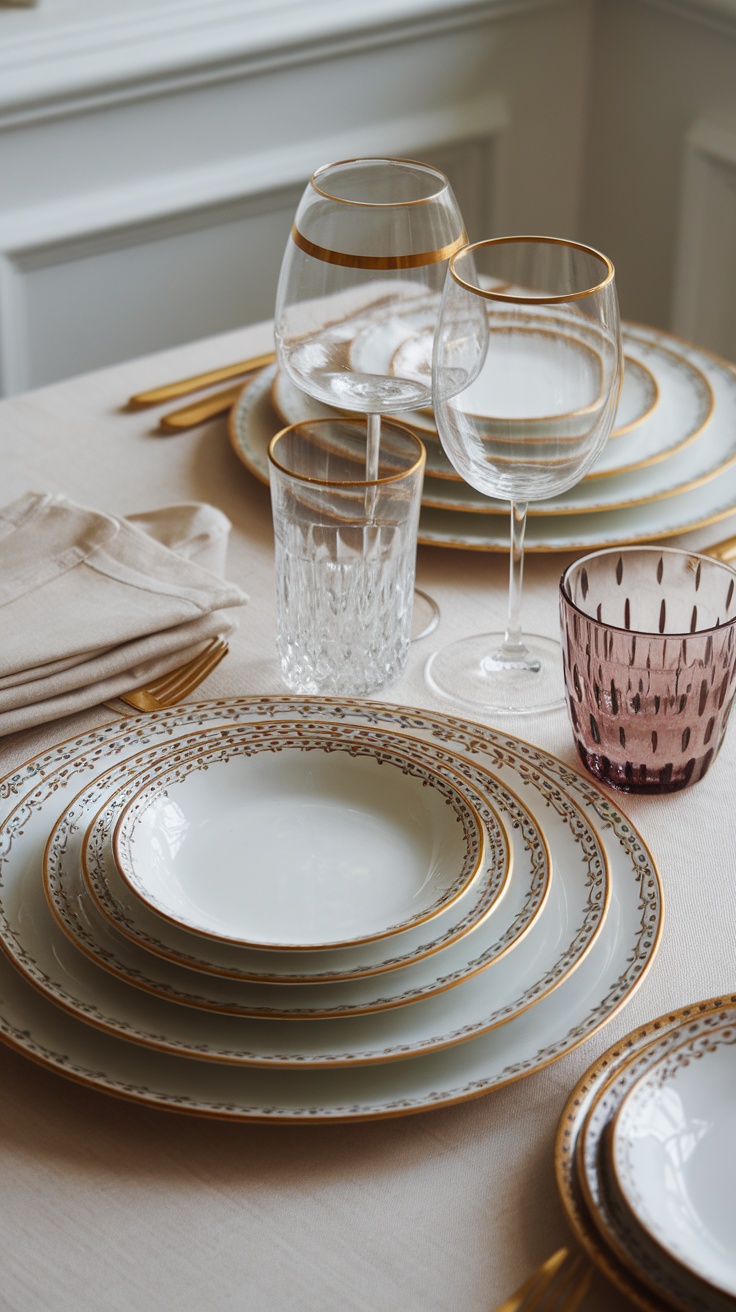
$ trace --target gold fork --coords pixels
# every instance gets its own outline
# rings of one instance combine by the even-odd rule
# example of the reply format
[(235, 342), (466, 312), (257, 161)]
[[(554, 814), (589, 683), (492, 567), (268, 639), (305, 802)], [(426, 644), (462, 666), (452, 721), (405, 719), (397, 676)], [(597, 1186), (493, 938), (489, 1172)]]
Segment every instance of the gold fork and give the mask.
[(563, 1247), (546, 1260), (519, 1289), (496, 1308), (494, 1312), (572, 1312), (579, 1307), (592, 1277), (593, 1268), (582, 1254), (575, 1255)]
[[(229, 650), (228, 644), (222, 637), (215, 637), (201, 653), (183, 665), (151, 682), (148, 686), (118, 695), (118, 699), (136, 710), (144, 712), (163, 709), (181, 701), (201, 684), (222, 660)], [(119, 711), (119, 707), (110, 702), (105, 702), (107, 708)]]

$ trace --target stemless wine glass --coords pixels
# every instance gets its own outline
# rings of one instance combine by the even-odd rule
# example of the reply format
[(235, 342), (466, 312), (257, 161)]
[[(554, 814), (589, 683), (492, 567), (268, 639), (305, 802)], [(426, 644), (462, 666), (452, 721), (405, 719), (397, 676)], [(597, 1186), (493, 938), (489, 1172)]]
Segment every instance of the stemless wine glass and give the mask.
[(429, 659), (426, 678), (434, 691), (475, 711), (531, 712), (551, 709), (565, 702), (559, 642), (539, 635), (522, 636), (521, 611), (524, 533), (529, 502), (562, 493), (579, 481), (596, 460), (612, 428), (622, 377), (621, 333), (613, 264), (593, 248), (557, 238), (515, 235), (468, 245), (450, 259), (434, 345), (433, 403), (440, 440), (455, 469), (475, 490), (511, 503), (509, 604), (506, 633), (477, 635), (441, 649)]
[(331, 406), (367, 414), (366, 478), (376, 478), (381, 414), (395, 414), (431, 404), (432, 343), (448, 259), (467, 242), (463, 221), (447, 177), (431, 166), (403, 159), (366, 158), (341, 161), (322, 167), (313, 174), (299, 204), (282, 265), (275, 307), (275, 337), (279, 364), (302, 390)]

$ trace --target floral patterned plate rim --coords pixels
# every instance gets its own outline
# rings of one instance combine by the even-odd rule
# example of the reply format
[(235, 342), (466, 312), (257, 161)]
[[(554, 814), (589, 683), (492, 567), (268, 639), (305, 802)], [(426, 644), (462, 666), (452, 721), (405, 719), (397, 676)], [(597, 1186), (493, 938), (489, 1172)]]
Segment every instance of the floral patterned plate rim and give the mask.
[(221, 1066), (152, 1051), (100, 1032), (61, 1010), (23, 979), (4, 953), (0, 958), (0, 1038), (44, 1066), (89, 1086), (148, 1105), (223, 1119), (269, 1121), (346, 1121), (397, 1116), (461, 1102), (507, 1085), (545, 1067), (589, 1038), (615, 1015), (647, 975), (660, 941), (663, 909), (660, 879), (644, 841), (618, 807), (579, 772), (520, 739), (465, 720), (378, 703), (283, 696), (211, 701), (112, 723), (48, 749), (0, 781), (0, 815), (21, 804), (51, 771), (57, 803), (73, 779), (78, 786), (94, 778), (107, 751), (124, 760), (153, 733), (160, 743), (202, 722), (324, 715), (361, 724), (388, 724), (417, 736), (456, 743), (465, 754), (491, 765), (498, 757), (516, 763), (522, 779), (542, 773), (551, 789), (565, 787), (602, 830), (612, 869), (611, 908), (598, 939), (573, 976), (536, 1005), (506, 1025), (448, 1050), (367, 1068), (283, 1071)]
[[(450, 1047), (504, 1024), (536, 1004), (579, 968), (603, 929), (611, 892), (607, 855), (590, 822), (562, 788), (551, 788), (542, 774), (527, 772), (525, 806), (538, 821), (542, 816), (554, 867), (550, 893), (542, 912), (515, 949), (442, 992), (419, 997), (410, 1005), (368, 1014), (266, 1019), (210, 1013), (141, 992), (76, 952), (51, 915), (37, 873), (55, 803), (54, 772), (0, 825), (0, 944), (30, 981), (59, 1005), (100, 1028), (147, 1046), (209, 1061), (306, 1068), (403, 1060), (409, 1055)], [(316, 722), (304, 719), (248, 724), (248, 737), (278, 734), (284, 744), (300, 732), (313, 739)], [(353, 726), (354, 739), (362, 745), (385, 742), (386, 727)], [(512, 761), (493, 760), (493, 771), (507, 786), (523, 782)], [(136, 773), (143, 743), (136, 754), (119, 764), (120, 779)], [(58, 857), (67, 849), (75, 861), (73, 823), (66, 826)], [(85, 798), (79, 798), (80, 835), (84, 828)], [(352, 727), (342, 722), (339, 730), (345, 743)], [(471, 760), (463, 767), (472, 784), (474, 767)], [(48, 839), (46, 858), (51, 882), (50, 852), (53, 840)], [(104, 786), (115, 787), (115, 775), (108, 774)], [(149, 721), (149, 734), (156, 739), (156, 723)], [(434, 743), (432, 750), (442, 757), (442, 744)]]
[[(526, 935), (545, 905), (550, 889), (549, 850), (534, 820), (511, 792), (476, 768), (475, 775), (485, 786), (481, 795), (468, 780), (460, 784), (475, 803), (486, 827), (486, 845), (489, 850), (487, 888), (479, 888), (462, 919), (447, 922), (446, 945), (435, 954), (402, 952), (400, 942), (422, 942), (420, 929), (396, 942), (395, 970), (352, 978), (354, 952), (336, 950), (320, 968), (321, 954), (243, 953), (254, 979), (226, 979), (206, 972), (204, 956), (198, 957), (198, 972), (142, 949), (152, 940), (143, 933), (140, 944), (117, 933), (116, 922), (103, 919), (79, 871), (79, 835), (84, 832), (85, 812), (109, 791), (109, 777), (103, 773), (71, 803), (51, 831), (44, 860), (44, 883), (51, 910), (71, 941), (99, 965), (140, 988), (181, 1003), (234, 1015), (300, 1017), (347, 1016), (402, 1005), (447, 989), (500, 959)], [(111, 903), (116, 901), (115, 868), (108, 841), (115, 816), (129, 792), (160, 769), (160, 749), (155, 746), (136, 756), (137, 765), (103, 804), (88, 829), (81, 861), (88, 867), (86, 882), (101, 891), (111, 883)], [(209, 737), (233, 750), (241, 736), (252, 745), (260, 726), (251, 723), (209, 733), (204, 728), (170, 744), (175, 759), (198, 761)], [(508, 834), (488, 796), (497, 799), (507, 813)], [(343, 726), (329, 725), (333, 742), (343, 743)], [(384, 733), (382, 742), (406, 745), (403, 736)], [(425, 744), (411, 741), (416, 758), (423, 761)], [(510, 881), (507, 875), (509, 846), (513, 853)], [(304, 978), (305, 965), (313, 967), (314, 975)], [(260, 957), (265, 959), (258, 974), (255, 967)], [(372, 949), (367, 944), (361, 951), (365, 958)], [(266, 986), (278, 981), (277, 990)]]

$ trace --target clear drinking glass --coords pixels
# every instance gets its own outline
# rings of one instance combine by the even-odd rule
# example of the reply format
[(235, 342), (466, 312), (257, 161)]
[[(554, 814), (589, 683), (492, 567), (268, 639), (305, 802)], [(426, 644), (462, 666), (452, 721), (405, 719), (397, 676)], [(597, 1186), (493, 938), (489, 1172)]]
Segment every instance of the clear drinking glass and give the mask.
[(433, 402), (439, 437), (454, 468), (475, 490), (511, 503), (509, 604), (506, 632), (483, 634), (457, 642), (433, 654), (427, 666), (427, 680), (435, 692), (472, 710), (530, 712), (552, 709), (565, 701), (559, 642), (540, 635), (522, 635), (521, 614), (524, 534), (529, 501), (561, 494), (580, 480), (596, 460), (612, 428), (622, 377), (621, 333), (613, 264), (593, 248), (556, 238), (519, 236), (486, 241), (465, 247), (450, 259), (434, 345)]
[(560, 611), (567, 703), (579, 757), (591, 773), (610, 787), (638, 793), (674, 792), (703, 778), (716, 756), (724, 738), (736, 690), (736, 571), (713, 558), (671, 548), (621, 547), (590, 553), (567, 568), (560, 582)]
[(272, 439), (269, 448), (270, 481), (276, 548), (277, 611), (277, 647), (286, 684), (297, 693), (361, 696), (374, 692), (400, 675), (406, 663), (411, 635), (417, 532), (425, 458), (424, 446), (412, 432), (392, 421), (385, 423), (376, 479), (365, 479), (365, 443), (362, 421), (347, 418), (308, 421), (285, 428)]
[(461, 215), (447, 177), (428, 165), (401, 159), (366, 158), (341, 161), (317, 169), (307, 186), (298, 207), (282, 264), (275, 307), (275, 338), (279, 365), (304, 392), (337, 408), (367, 414), (366, 477), (375, 478), (379, 449), (381, 416), (431, 404), (432, 342), (448, 260), (467, 240)]

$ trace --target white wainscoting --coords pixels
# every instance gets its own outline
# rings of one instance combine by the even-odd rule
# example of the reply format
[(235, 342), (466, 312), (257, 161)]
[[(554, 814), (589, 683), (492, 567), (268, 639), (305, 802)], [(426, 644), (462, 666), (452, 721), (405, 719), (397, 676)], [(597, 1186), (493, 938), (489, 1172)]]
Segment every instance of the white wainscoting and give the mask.
[[(276, 277), (296, 206), (309, 172), (303, 149), (287, 145), (265, 154), (255, 151), (228, 165), (208, 166), (137, 183), (35, 205), (0, 219), (3, 280), (0, 287), (4, 320), (0, 346), (0, 373), (6, 395), (122, 359), (268, 317), (272, 313)], [(507, 122), (503, 98), (493, 95), (454, 106), (451, 113), (432, 112), (309, 143), (312, 160), (338, 159), (351, 152), (384, 155), (407, 154), (432, 161), (457, 177), (458, 196), (468, 225), (480, 233), (491, 220), (497, 173), (495, 142)]]
[(452, 178), (472, 239), (508, 230), (574, 236), (603, 248), (616, 262), (623, 314), (677, 331), (733, 359), (736, 355), (736, 127), (736, 0), (127, 0), (43, 0), (35, 9), (0, 8), (0, 393), (7, 394), (268, 316), (292, 213), (310, 171), (329, 160), (359, 154), (413, 155), (439, 165)]
[(731, 126), (701, 119), (694, 124), (686, 138), (683, 170), (682, 197), (673, 307), (673, 327), (677, 333), (736, 361), (736, 152), (736, 119)]
[(312, 169), (331, 160), (360, 154), (413, 156), (439, 165), (452, 179), (471, 236), (481, 237), (503, 228), (572, 232), (578, 214), (590, 0), (206, 0), (138, 0), (121, 7), (115, 0), (45, 0), (35, 11), (0, 10), (0, 388), (8, 394), (271, 315), (280, 261), (298, 198)]

